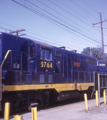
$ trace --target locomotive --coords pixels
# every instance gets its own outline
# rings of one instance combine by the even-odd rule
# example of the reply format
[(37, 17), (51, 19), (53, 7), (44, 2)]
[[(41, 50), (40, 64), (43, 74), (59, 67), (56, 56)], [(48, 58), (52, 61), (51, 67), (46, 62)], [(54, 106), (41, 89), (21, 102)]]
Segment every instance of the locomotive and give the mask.
[(6, 102), (10, 102), (11, 110), (28, 109), (28, 107), (32, 105), (33, 103), (37, 103), (41, 106), (43, 106), (48, 105), (57, 101), (65, 100), (65, 99), (77, 97), (85, 92), (87, 92), (89, 97), (91, 97), (93, 93), (94, 84), (93, 77), (94, 72), (99, 70), (98, 69), (97, 62), (96, 58), (89, 56), (76, 53), (72, 51), (69, 51), (65, 49), (52, 46), (48, 44), (26, 38), (13, 35), (1, 32), (0, 35), (0, 111), (2, 111), (4, 107), (4, 103)]

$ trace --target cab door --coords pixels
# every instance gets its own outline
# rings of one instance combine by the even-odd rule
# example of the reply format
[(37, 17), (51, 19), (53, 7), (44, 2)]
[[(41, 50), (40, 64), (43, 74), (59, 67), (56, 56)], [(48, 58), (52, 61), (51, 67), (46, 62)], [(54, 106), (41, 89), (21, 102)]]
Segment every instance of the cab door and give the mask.
[(65, 61), (64, 56), (61, 50), (59, 49), (55, 49), (55, 55), (54, 59), (55, 73), (55, 83), (65, 83), (66, 79), (66, 75), (65, 66)]
[(29, 47), (29, 51), (28, 62), (28, 71), (33, 72), (35, 69), (35, 61), (36, 63), (35, 59), (36, 55), (35, 57), (35, 48), (36, 50), (35, 44), (31, 43)]
[(36, 67), (37, 69), (36, 62), (37, 64), (36, 55), (36, 47), (35, 43), (31, 42), (29, 43), (28, 52), (28, 59), (27, 57), (28, 65), (28, 72), (26, 74), (26, 82), (27, 84), (31, 84), (37, 82), (36, 75)]

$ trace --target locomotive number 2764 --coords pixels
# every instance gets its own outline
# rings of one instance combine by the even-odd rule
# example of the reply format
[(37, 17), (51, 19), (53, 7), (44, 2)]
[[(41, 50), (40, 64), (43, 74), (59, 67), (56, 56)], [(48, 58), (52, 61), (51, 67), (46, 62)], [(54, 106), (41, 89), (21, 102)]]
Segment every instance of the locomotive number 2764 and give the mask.
[(52, 68), (53, 67), (52, 63), (46, 62), (45, 61), (41, 61), (41, 67)]

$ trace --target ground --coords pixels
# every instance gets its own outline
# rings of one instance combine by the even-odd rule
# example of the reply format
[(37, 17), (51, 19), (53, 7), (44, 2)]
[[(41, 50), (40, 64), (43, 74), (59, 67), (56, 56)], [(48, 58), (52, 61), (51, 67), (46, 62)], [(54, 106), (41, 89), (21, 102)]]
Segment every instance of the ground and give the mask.
[[(37, 116), (38, 120), (107, 120), (107, 105), (103, 103), (103, 98), (100, 98), (100, 102), (102, 102), (102, 104), (98, 107), (96, 107), (96, 100), (94, 99), (88, 101), (89, 110), (87, 112), (85, 108), (85, 103), (84, 101), (80, 102), (65, 104), (67, 105), (58, 106), (46, 109), (39, 110), (37, 113)], [(32, 120), (32, 116), (31, 112), (26, 113), (22, 114), (23, 118), (23, 120)], [(14, 120), (14, 115), (12, 116), (10, 116), (10, 120)], [(0, 119), (1, 120), (3, 120), (3, 118)]]

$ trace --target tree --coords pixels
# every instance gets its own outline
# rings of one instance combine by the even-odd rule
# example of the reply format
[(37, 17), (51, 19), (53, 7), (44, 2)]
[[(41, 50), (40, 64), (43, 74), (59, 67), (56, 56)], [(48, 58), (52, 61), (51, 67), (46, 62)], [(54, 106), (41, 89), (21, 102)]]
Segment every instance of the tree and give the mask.
[(91, 51), (90, 53), (91, 49), (92, 48), (88, 47), (86, 49), (85, 47), (81, 53), (84, 54), (91, 56)]
[(102, 49), (101, 48), (97, 48), (93, 47), (94, 48), (86, 47), (88, 48), (84, 48), (82, 52), (80, 53), (92, 56), (100, 60), (104, 60), (103, 59)]

